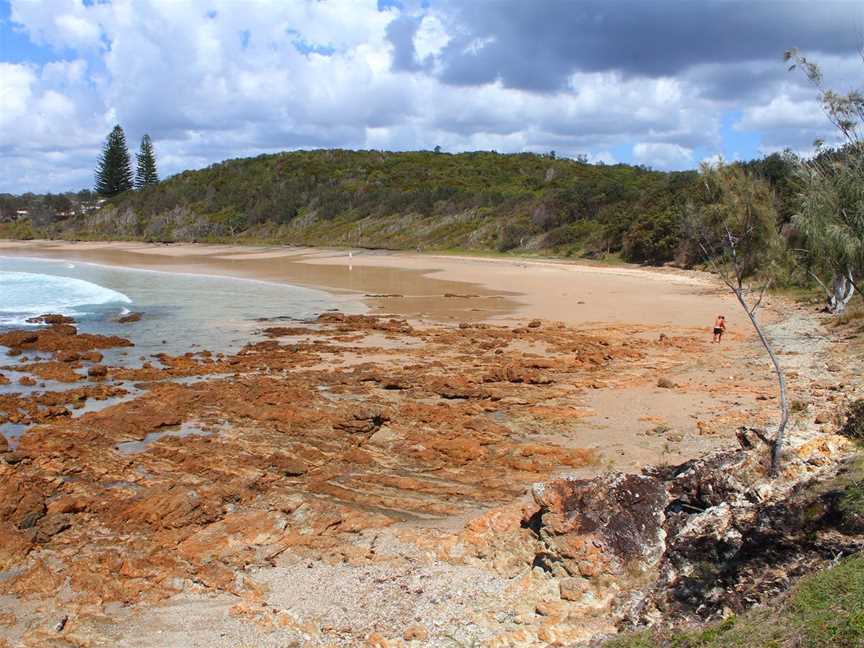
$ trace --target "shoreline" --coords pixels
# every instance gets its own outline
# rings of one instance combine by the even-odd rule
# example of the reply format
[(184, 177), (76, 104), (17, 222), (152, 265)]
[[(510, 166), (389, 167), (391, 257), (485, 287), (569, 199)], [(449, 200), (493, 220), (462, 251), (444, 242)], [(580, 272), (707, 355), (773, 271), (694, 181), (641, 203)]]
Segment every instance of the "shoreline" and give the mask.
[(736, 311), (734, 300), (718, 287), (712, 276), (696, 271), (600, 266), (555, 260), (513, 259), (400, 252), (196, 244), (160, 244), (115, 242), (18, 241), (0, 240), (0, 257), (26, 256), (177, 273), (223, 276), (317, 288), (364, 301), (373, 312), (390, 313), (419, 320), (513, 321), (528, 317), (557, 320), (569, 324), (588, 325), (637, 323), (707, 329), (718, 312), (727, 311), (730, 325), (745, 331), (749, 324)]
[[(379, 312), (353, 315), (328, 311), (313, 319), (260, 318), (237, 352), (215, 353), (195, 341), (169, 353), (126, 348), (149, 314), (109, 339), (62, 323), (3, 336), (10, 358), (0, 369), (9, 391), (0, 399), (0, 500), (14, 503), (0, 513), (0, 644), (37, 645), (58, 637), (147, 648), (175, 645), (291, 645), (344, 646), (447, 645), (450, 637), (496, 645), (548, 646), (551, 637), (571, 642), (613, 632), (630, 593), (647, 582), (623, 566), (636, 563), (652, 579), (662, 575), (659, 555), (675, 555), (666, 530), (678, 532), (666, 507), (674, 489), (671, 466), (700, 466), (692, 505), (711, 530), (716, 507), (704, 508), (701, 497), (729, 476), (773, 488), (763, 475), (767, 454), (760, 445), (741, 451), (735, 432), (745, 425), (770, 429), (777, 416), (776, 383), (761, 346), (708, 276), (684, 273), (489, 259), (297, 249), (109, 244), (0, 244), (0, 258), (34, 257), (188, 275), (193, 273), (319, 288), (328, 281), (346, 299), (362, 299)], [(807, 404), (790, 428), (788, 484), (830, 471), (844, 449), (825, 411), (838, 405), (835, 385), (859, 383), (853, 367), (829, 368), (838, 349), (819, 317), (799, 306), (767, 326), (789, 371), (789, 397)], [(595, 507), (625, 521), (651, 555), (618, 554), (618, 540), (586, 518), (586, 530), (565, 522)], [(733, 323), (722, 345), (711, 344), (707, 324), (721, 307)], [(278, 303), (250, 285), (256, 307)], [(403, 292), (401, 297), (366, 297), (374, 289)]]

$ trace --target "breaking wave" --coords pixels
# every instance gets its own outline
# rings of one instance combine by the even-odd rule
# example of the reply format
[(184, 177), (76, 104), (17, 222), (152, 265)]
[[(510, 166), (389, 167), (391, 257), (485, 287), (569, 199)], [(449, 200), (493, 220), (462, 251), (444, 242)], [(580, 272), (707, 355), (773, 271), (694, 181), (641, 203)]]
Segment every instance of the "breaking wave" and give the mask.
[(131, 299), (124, 294), (84, 280), (60, 276), (21, 272), (10, 272), (0, 271), (0, 325), (17, 325), (24, 324), (27, 318), (47, 313), (58, 313), (71, 316), (86, 314), (88, 308), (119, 304), (131, 303)]

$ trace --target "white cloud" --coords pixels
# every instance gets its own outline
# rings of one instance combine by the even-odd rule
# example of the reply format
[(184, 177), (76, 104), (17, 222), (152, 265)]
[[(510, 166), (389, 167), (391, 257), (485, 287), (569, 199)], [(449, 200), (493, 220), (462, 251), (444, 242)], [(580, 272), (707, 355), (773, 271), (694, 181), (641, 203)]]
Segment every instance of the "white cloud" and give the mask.
[(772, 98), (769, 102), (753, 106), (744, 110), (742, 119), (735, 124), (736, 130), (751, 131), (778, 128), (811, 128), (821, 122), (827, 122), (825, 115), (815, 98), (808, 100), (793, 100), (787, 93)]
[(657, 142), (639, 142), (633, 146), (633, 157), (636, 162), (660, 169), (679, 169), (692, 167), (693, 161), (693, 150), (676, 144)]
[(701, 164), (704, 164), (710, 167), (716, 167), (724, 162), (724, 157), (720, 154), (714, 154), (706, 157), (701, 160)]
[[(0, 155), (5, 159), (0, 191), (53, 190), (79, 188), (70, 182), (90, 183), (99, 147), (115, 122), (123, 124), (132, 148), (146, 131), (155, 139), (162, 176), (226, 158), (301, 147), (431, 148), (438, 144), (450, 152), (478, 148), (506, 151), (557, 151), (561, 156), (587, 154), (589, 159), (615, 163), (614, 150), (633, 145), (633, 160), (661, 168), (680, 168), (693, 165), (695, 152), (721, 150), (721, 117), (729, 105), (704, 93), (705, 75), (721, 86), (718, 70), (705, 65), (699, 74), (648, 77), (608, 70), (568, 73), (566, 87), (545, 92), (521, 90), (497, 80), (450, 86), (439, 78), (441, 60), (454, 48), (470, 50), (469, 63), (480, 65), (500, 43), (492, 32), (465, 40), (458, 12), (448, 12), (448, 4), (406, 2), (404, 9), (377, 10), (377, 0), (296, 0), (276, 3), (229, 0), (123, 0), (85, 5), (78, 0), (53, 0), (50, 11), (34, 0), (12, 0), (11, 20), (34, 41), (54, 52), (55, 60), (46, 64), (0, 63)], [(801, 107), (802, 83), (785, 80), (784, 92), (773, 98), (764, 92), (744, 111), (736, 128), (783, 131), (814, 117), (812, 106)], [(418, 26), (411, 40), (418, 70), (393, 71), (394, 47), (386, 31), (392, 21), (407, 14)]]
[(441, 51), (451, 40), (441, 20), (436, 15), (426, 15), (422, 19), (414, 38), (414, 46), (417, 57), (420, 61), (424, 61), (428, 57), (438, 55)]

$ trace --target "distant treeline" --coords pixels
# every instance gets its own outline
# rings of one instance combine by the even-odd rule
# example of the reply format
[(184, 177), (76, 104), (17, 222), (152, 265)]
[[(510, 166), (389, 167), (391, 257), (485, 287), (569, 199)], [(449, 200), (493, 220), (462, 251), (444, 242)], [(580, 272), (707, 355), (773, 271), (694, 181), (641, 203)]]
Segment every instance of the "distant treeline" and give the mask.
[[(686, 265), (694, 253), (682, 215), (688, 207), (706, 200), (698, 171), (662, 172), (639, 166), (593, 164), (546, 155), (528, 154), (408, 152), (318, 150), (290, 152), (226, 161), (201, 170), (184, 172), (152, 186), (111, 197), (98, 210), (56, 208), (54, 218), (32, 217), (0, 230), (4, 235), (172, 241), (238, 241), (401, 249), (448, 249), (540, 252), (557, 255), (597, 257), (616, 253), (629, 262), (659, 264), (675, 260)], [(741, 165), (772, 185), (780, 230), (788, 223), (794, 210), (793, 160), (777, 154)], [(34, 212), (58, 197), (32, 196), (2, 197), (3, 201)]]

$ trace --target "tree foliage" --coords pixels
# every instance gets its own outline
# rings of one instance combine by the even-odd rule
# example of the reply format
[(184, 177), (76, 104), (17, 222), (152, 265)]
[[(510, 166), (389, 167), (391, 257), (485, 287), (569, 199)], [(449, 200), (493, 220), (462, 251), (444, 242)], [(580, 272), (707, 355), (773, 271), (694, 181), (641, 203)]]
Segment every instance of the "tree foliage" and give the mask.
[(159, 180), (157, 170), (155, 151), (150, 136), (146, 133), (142, 139), (139, 152), (136, 154), (137, 162), (137, 166), (135, 180), (135, 188), (140, 190), (146, 187), (158, 184)]
[(97, 165), (95, 191), (102, 196), (109, 197), (117, 195), (131, 189), (133, 185), (133, 179), (130, 158), (126, 143), (125, 133), (120, 125), (116, 125), (108, 136)]
[(823, 142), (816, 141), (817, 155), (809, 160), (801, 160), (796, 172), (800, 182), (799, 209), (792, 219), (802, 235), (809, 255), (807, 261), (809, 272), (827, 291), (830, 310), (841, 313), (855, 291), (864, 298), (864, 181), (864, 142), (861, 138), (860, 129), (864, 116), (864, 94), (856, 89), (843, 94), (824, 88), (820, 66), (791, 49), (784, 57), (792, 63), (790, 70), (800, 68), (817, 89), (824, 113), (836, 129), (844, 144), (839, 150), (823, 149)]

